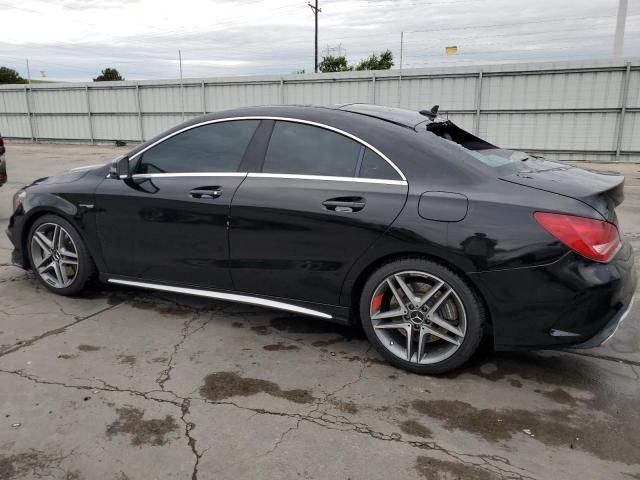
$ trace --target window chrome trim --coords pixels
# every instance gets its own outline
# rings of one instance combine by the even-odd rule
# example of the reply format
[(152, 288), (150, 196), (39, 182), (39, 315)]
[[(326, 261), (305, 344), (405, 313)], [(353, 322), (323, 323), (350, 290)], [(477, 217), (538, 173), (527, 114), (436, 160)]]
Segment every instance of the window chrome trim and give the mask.
[(248, 173), (248, 178), (271, 178), (290, 179), (313, 180), (327, 181), (348, 182), (379, 184), (397, 185), (408, 186), (407, 182), (403, 180), (394, 180), (378, 179), (354, 177), (327, 176), (315, 175), (282, 174), (276, 173), (271, 173), (252, 172)]
[(109, 278), (108, 283), (117, 284), (163, 291), (178, 293), (203, 297), (234, 302), (250, 304), (294, 312), (326, 319), (331, 319), (332, 315), (315, 310), (279, 301), (266, 299), (253, 296), (230, 293), (173, 286), (166, 285)]
[(243, 177), (247, 175), (247, 172), (190, 172), (186, 173), (144, 173), (136, 174), (132, 175), (132, 178), (162, 178), (185, 177)]
[[(232, 117), (210, 120), (190, 125), (167, 135), (152, 143), (130, 157), (131, 161), (146, 151), (172, 137), (191, 129), (206, 125), (230, 121), (249, 120), (264, 120), (285, 121), (315, 126), (321, 128), (329, 130), (345, 136), (363, 145), (373, 151), (384, 159), (400, 176), (405, 183), (407, 179), (401, 170), (382, 152), (365, 141), (356, 136), (345, 131), (332, 126), (312, 121), (287, 117), (267, 116), (247, 116), (245, 117)], [(333, 177), (337, 179), (342, 177)]]

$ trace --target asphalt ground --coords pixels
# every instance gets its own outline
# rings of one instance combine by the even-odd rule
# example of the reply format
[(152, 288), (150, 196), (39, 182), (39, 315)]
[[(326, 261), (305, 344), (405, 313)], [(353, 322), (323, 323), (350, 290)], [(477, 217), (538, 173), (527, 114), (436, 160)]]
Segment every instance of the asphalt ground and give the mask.
[[(637, 304), (612, 342), (593, 350), (565, 352), (496, 353), (486, 344), (465, 368), (445, 377), (422, 377), (388, 366), (370, 347), (361, 331), (276, 311), (190, 297), (98, 285), (76, 298), (51, 295), (31, 274), (10, 265), (11, 243), (0, 235), (0, 479), (110, 479), (391, 479), (640, 479), (640, 308)], [(0, 223), (7, 224), (14, 190), (36, 178), (78, 166), (105, 162), (127, 149), (91, 146), (8, 144), (9, 183), (0, 188)], [(627, 176), (626, 200), (618, 209), (623, 232), (640, 249), (640, 165), (588, 165), (592, 168), (620, 170)]]

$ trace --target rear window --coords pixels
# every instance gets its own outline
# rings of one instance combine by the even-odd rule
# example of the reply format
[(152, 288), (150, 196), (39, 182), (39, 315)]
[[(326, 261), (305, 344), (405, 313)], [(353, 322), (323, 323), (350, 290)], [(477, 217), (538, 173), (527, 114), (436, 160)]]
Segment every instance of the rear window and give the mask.
[(427, 125), (426, 130), (436, 135), (451, 145), (467, 154), (484, 165), (493, 168), (505, 167), (508, 170), (510, 165), (514, 170), (520, 170), (522, 162), (529, 159), (529, 155), (523, 152), (503, 149), (488, 142), (460, 128), (448, 120), (444, 122), (435, 122)]

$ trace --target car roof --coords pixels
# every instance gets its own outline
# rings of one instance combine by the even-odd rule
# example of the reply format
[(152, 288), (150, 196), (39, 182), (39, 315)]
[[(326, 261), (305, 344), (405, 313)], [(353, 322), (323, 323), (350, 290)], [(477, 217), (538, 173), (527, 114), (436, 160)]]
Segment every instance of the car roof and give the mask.
[(338, 109), (349, 112), (372, 117), (407, 127), (414, 128), (418, 125), (424, 123), (429, 123), (431, 120), (418, 112), (414, 110), (363, 103), (350, 103), (338, 106)]

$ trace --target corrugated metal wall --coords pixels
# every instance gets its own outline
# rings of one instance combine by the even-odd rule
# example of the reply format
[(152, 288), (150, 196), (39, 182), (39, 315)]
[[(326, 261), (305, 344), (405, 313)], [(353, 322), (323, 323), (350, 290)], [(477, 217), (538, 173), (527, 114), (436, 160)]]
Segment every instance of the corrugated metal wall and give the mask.
[(46, 84), (0, 86), (0, 132), (8, 138), (42, 141), (83, 141), (98, 142), (116, 140), (136, 141), (145, 140), (186, 119), (203, 113), (250, 105), (283, 104), (322, 104), (364, 102), (418, 109), (440, 104), (443, 113), (465, 128), (501, 146), (545, 153), (549, 157), (568, 160), (640, 161), (640, 60), (614, 62), (604, 61), (548, 63), (383, 71), (258, 77), (213, 78), (201, 80), (159, 81)]

